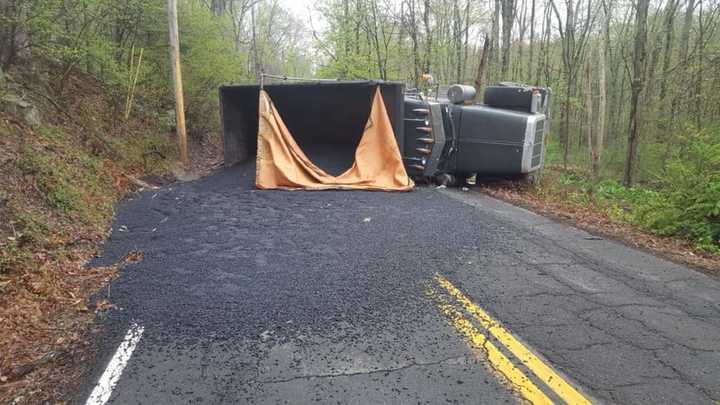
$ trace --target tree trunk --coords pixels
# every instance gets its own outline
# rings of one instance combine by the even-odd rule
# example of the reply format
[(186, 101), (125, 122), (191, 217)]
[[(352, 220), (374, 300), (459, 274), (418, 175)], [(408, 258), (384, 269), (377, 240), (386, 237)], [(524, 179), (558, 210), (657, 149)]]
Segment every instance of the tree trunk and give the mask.
[(227, 7), (226, 0), (212, 0), (211, 3), (211, 10), (215, 16), (220, 16), (225, 13), (226, 7)]
[(640, 114), (639, 115), (640, 108), (639, 104), (641, 95), (644, 87), (646, 58), (647, 26), (647, 17), (649, 5), (649, 0), (638, 0), (636, 4), (635, 33), (634, 44), (633, 67), (633, 78), (631, 86), (631, 105), (627, 146), (627, 151), (624, 174), (624, 184), (628, 187), (632, 186), (633, 182), (634, 170), (637, 158), (637, 151), (639, 142)]
[(483, 47), (480, 56), (478, 67), (475, 78), (474, 82), (476, 91), (476, 101), (479, 101), (481, 98), (486, 84), (487, 76), (487, 67), (489, 58), (492, 51), (491, 44), (492, 42), (486, 33), (484, 40)]
[(510, 46), (512, 30), (516, 9), (516, 0), (504, 0), (501, 2), (502, 24), (502, 49), (501, 72), (502, 80), (506, 80), (508, 72), (510, 60)]
[(455, 62), (455, 83), (461, 83), (462, 67), (462, 21), (459, 8), (459, 1), (453, 1), (452, 24), (452, 40), (454, 47), (456, 64)]
[[(536, 0), (532, 0), (531, 5), (530, 29), (529, 44), (529, 60), (528, 67), (529, 65), (528, 74), (528, 79), (531, 83), (533, 74), (532, 70), (534, 59), (534, 51), (535, 43), (534, 45), (535, 35), (535, 22), (536, 4)], [(534, 85), (538, 85), (537, 80)]]
[(694, 75), (695, 82), (694, 99), (691, 104), (693, 105), (693, 115), (696, 128), (702, 128), (702, 93), (703, 71), (703, 63), (705, 44), (705, 22), (703, 16), (703, 4), (701, 1), (699, 4), (698, 26), (697, 45), (697, 49), (695, 61), (696, 63), (696, 71)]
[(692, 25), (694, 10), (695, 10), (696, 0), (688, 0), (687, 4), (681, 36), (681, 41), (679, 50), (680, 54), (680, 59), (685, 65), (688, 61), (688, 56), (689, 44), (690, 32)]
[(361, 18), (363, 10), (362, 9), (362, 4), (360, 0), (356, 0), (355, 5), (356, 3), (355, 10), (355, 25), (354, 29), (355, 39), (355, 54), (359, 56), (361, 49), (360, 35), (361, 25)]
[(257, 43), (256, 26), (256, 20), (255, 5), (252, 5), (250, 10), (251, 14), (251, 43), (253, 64), (253, 68), (256, 79), (259, 84), (261, 78), (262, 70)]
[(7, 69), (15, 63), (16, 59), (22, 51), (28, 49), (30, 40), (27, 29), (26, 22), (28, 10), (30, 3), (22, 0), (6, 0), (0, 2), (0, 13), (3, 17), (0, 26), (0, 67)]
[(416, 12), (416, 0), (409, 0), (408, 5), (408, 29), (411, 40), (412, 46), (413, 70), (413, 83), (415, 88), (418, 88), (420, 75), (421, 64), (418, 46), (418, 28)]
[(523, 70), (523, 65), (524, 43), (525, 33), (527, 29), (527, 7), (526, 0), (522, 0), (522, 2), (520, 6), (522, 10), (521, 16), (518, 22), (518, 37), (517, 46), (518, 50), (517, 55), (517, 59), (514, 64), (512, 80), (520, 81), (524, 81)]
[[(667, 82), (669, 73), (672, 51), (672, 46), (674, 34), (674, 21), (678, 4), (678, 0), (669, 0), (667, 7), (666, 5), (664, 24), (664, 34), (662, 70), (662, 76), (660, 79), (660, 103), (662, 105), (667, 95)], [(668, 110), (663, 107), (663, 111)]]
[(572, 109), (571, 106), (571, 101), (575, 93), (574, 89), (575, 85), (575, 81), (572, 79), (571, 72), (566, 71), (566, 83), (567, 93), (563, 105), (563, 124), (561, 128), (560, 139), (561, 143), (563, 146), (563, 167), (567, 168), (569, 160), (570, 148), (571, 143), (569, 135), (570, 131)]
[[(349, 0), (342, 0), (343, 8), (342, 36), (342, 40), (344, 47), (344, 54), (346, 58), (350, 56), (351, 52), (351, 44), (349, 38), (350, 11), (349, 6)], [(345, 68), (346, 72), (345, 74), (347, 77), (347, 68)]]
[(600, 52), (600, 47), (599, 44), (596, 48), (596, 54), (598, 69), (598, 99), (597, 126), (595, 148), (595, 159), (593, 163), (593, 172), (596, 179), (599, 175), (600, 167), (603, 152), (605, 136), (607, 113), (606, 115), (607, 95), (606, 72), (606, 58), (605, 54)]
[(368, 35), (372, 35), (370, 38), (375, 50), (378, 71), (381, 79), (383, 80), (387, 80), (387, 76), (386, 61), (383, 57), (380, 46), (379, 27), (382, 24), (378, 22), (378, 11), (376, 1), (371, 1), (371, 13), (369, 16), (372, 20), (371, 22), (368, 18), (367, 25), (368, 27), (372, 26), (372, 29), (368, 29)]
[(423, 21), (425, 26), (426, 42), (425, 60), (424, 69), (424, 73), (430, 73), (432, 64), (432, 47), (433, 41), (432, 28), (430, 25), (430, 21), (431, 5), (430, 0), (424, 0)]
[[(597, 151), (595, 147), (596, 142), (593, 138), (594, 133), (595, 121), (593, 101), (593, 81), (591, 63), (592, 59), (590, 50), (586, 58), (585, 69), (585, 82), (584, 86), (585, 98), (585, 129), (589, 160), (594, 179), (597, 179), (598, 175), (598, 164)], [(594, 137), (598, 137), (596, 133)]]
[[(540, 44), (540, 54), (536, 74), (535, 84), (538, 85), (542, 82), (541, 78), (544, 72), (549, 72), (548, 63), (549, 63), (547, 50), (549, 45), (551, 29), (551, 15), (550, 8), (546, 2), (544, 6), (545, 9), (542, 21), (542, 30)], [(546, 76), (545, 84), (547, 85), (549, 81)]]
[(492, 21), (491, 32), (492, 30), (491, 37), (492, 41), (491, 45), (492, 53), (491, 51), (488, 67), (495, 67), (494, 72), (490, 72), (493, 80), (497, 80), (496, 76), (497, 68), (496, 68), (499, 64), (499, 52), (496, 51), (499, 50), (499, 37), (500, 33), (499, 28), (500, 24), (501, 0), (495, 0)]
[(465, 16), (464, 35), (463, 58), (461, 75), (463, 82), (466, 77), (466, 71), (468, 59), (469, 38), (470, 22), (471, 0), (467, 0), (465, 8)]

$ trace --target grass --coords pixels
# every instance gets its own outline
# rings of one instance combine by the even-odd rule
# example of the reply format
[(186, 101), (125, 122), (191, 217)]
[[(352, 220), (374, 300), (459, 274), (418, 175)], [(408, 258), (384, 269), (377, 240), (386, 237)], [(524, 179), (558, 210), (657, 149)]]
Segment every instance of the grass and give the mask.
[(677, 218), (672, 218), (672, 227), (663, 226), (665, 218), (669, 216), (662, 210), (678, 209), (673, 207), (671, 202), (673, 190), (642, 185), (627, 187), (612, 179), (593, 181), (588, 173), (575, 169), (564, 169), (559, 166), (551, 166), (546, 169), (546, 173), (540, 186), (534, 191), (541, 199), (596, 212), (607, 217), (613, 221), (630, 224), (653, 235), (683, 239), (692, 244), (695, 249), (715, 254), (720, 253), (720, 244), (705, 232), (695, 231), (699, 227), (704, 231), (708, 222), (712, 222), (713, 218), (690, 218), (679, 213)]

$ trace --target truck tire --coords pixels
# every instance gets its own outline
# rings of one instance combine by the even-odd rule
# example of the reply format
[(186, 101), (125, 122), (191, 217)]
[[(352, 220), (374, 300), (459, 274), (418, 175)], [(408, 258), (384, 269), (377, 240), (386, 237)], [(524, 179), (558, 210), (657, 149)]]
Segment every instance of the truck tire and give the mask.
[(523, 177), (523, 182), (533, 187), (535, 187), (539, 186), (541, 181), (542, 175), (542, 169), (529, 173), (525, 174)]
[(458, 185), (458, 179), (455, 175), (448, 173), (441, 173), (435, 176), (435, 182), (438, 186), (453, 187)]

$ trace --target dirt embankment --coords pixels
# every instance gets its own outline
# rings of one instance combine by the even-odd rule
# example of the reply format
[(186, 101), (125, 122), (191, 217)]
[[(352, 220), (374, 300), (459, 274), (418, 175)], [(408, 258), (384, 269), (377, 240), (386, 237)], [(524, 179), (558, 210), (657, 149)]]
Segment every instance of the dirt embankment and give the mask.
[[(79, 73), (72, 74), (62, 94), (57, 94), (52, 84), (57, 73), (50, 64), (34, 63), (35, 67), (49, 65), (43, 72), (19, 68), (5, 73), (0, 85), (0, 330), (0, 402), (34, 403), (62, 399), (57, 387), (77, 379), (85, 360), (86, 332), (96, 312), (105, 310), (112, 303), (91, 301), (90, 297), (112, 279), (121, 263), (111, 267), (91, 268), (84, 264), (97, 253), (111, 223), (114, 203), (143, 184), (136, 179), (173, 181), (173, 177), (165, 175), (175, 168), (175, 149), (172, 137), (172, 118), (151, 112), (135, 113), (125, 120), (122, 111), (122, 95), (93, 78)], [(206, 145), (193, 151), (199, 167), (217, 159), (217, 146)]]

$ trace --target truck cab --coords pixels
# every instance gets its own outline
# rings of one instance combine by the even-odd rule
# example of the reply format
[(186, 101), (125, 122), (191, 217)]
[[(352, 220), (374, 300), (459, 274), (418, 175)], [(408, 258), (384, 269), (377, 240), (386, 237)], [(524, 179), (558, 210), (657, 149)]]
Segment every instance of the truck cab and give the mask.
[(408, 173), (416, 179), (440, 179), (441, 184), (448, 180), (464, 179), (476, 174), (489, 175), (536, 177), (544, 164), (545, 140), (549, 127), (549, 99), (550, 93), (548, 89), (511, 83), (501, 83), (485, 90), (482, 104), (473, 102), (476, 93), (472, 87), (456, 85), (449, 88), (447, 98), (425, 97), (419, 94), (408, 93), (405, 97), (404, 138), (403, 152)]

